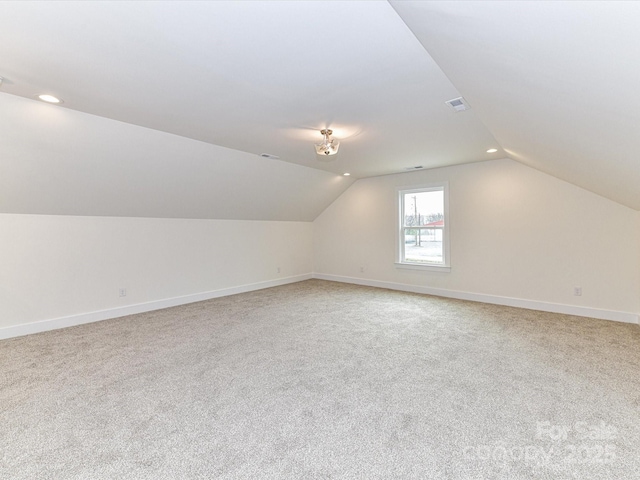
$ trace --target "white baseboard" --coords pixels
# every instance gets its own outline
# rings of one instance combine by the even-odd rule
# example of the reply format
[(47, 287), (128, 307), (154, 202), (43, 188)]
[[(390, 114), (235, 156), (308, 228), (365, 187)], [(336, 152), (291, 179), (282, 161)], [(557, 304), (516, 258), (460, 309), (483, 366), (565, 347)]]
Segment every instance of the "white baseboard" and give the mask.
[(305, 274), (216, 290), (121, 307), (51, 319), (8, 327), (0, 328), (0, 340), (110, 319), (226, 296), (303, 281), (313, 278), (409, 292), (425, 294), (542, 311), (636, 324), (640, 324), (638, 314), (585, 307), (474, 293), (359, 278), (316, 273)]
[(639, 324), (639, 315), (632, 313), (560, 304), (507, 297), (490, 295), (443, 289), (405, 284), (334, 275), (314, 273), (313, 278), (326, 280), (409, 292), (426, 294), (450, 298), (529, 309), (557, 313), (635, 324)]
[(311, 279), (313, 274), (305, 274), (222, 289), (143, 303), (86, 313), (51, 319), (13, 326), (0, 328), (0, 340), (31, 334), (110, 319), (196, 302), (236, 294), (268, 288)]

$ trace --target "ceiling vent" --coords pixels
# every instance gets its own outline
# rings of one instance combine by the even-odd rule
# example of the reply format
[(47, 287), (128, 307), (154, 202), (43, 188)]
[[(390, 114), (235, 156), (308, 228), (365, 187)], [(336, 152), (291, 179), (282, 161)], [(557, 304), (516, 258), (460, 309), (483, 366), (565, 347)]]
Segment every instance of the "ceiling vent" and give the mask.
[(462, 96), (457, 98), (453, 99), (444, 102), (452, 108), (457, 112), (459, 112), (467, 110), (470, 108)]

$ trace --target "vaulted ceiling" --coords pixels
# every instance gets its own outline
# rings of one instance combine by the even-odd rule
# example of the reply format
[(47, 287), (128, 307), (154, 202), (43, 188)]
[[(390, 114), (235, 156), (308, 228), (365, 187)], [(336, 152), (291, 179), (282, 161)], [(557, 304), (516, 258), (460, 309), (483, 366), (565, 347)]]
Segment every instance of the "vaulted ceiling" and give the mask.
[[(640, 5), (633, 2), (467, 2), (392, 1), (32, 2), (10, 1), (0, 3), (0, 76), (4, 78), (0, 90), (0, 139), (4, 151), (0, 163), (0, 211), (14, 213), (46, 213), (223, 218), (247, 217), (242, 202), (251, 202), (257, 210), (270, 208), (264, 196), (278, 196), (277, 214), (255, 213), (255, 218), (299, 220), (313, 218), (355, 178), (508, 157), (640, 210), (639, 112), (640, 56)], [(317, 158), (313, 146), (326, 126), (341, 143), (339, 155), (326, 162)], [(62, 107), (42, 104), (34, 98), (44, 92), (63, 98)], [(462, 95), (471, 109), (457, 113), (444, 102)], [(266, 152), (281, 160), (259, 157)], [(351, 181), (340, 175), (351, 172)]]

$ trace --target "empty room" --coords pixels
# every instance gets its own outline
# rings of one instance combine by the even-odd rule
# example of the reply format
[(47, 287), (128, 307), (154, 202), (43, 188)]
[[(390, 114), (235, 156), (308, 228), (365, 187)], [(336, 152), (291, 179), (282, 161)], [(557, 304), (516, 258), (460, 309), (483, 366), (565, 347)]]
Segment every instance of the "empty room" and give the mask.
[(0, 1), (0, 478), (13, 480), (164, 479), (410, 479), (494, 480), (632, 479), (640, 472), (640, 86), (640, 2), (512, 1)]

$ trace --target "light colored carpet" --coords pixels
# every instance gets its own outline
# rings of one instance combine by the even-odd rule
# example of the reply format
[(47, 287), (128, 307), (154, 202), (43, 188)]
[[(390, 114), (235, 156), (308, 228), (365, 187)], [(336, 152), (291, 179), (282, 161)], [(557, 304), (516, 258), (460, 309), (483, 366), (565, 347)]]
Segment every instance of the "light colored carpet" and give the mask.
[(197, 478), (254, 479), (623, 479), (639, 478), (640, 466), (640, 330), (637, 326), (314, 280), (0, 342), (0, 479), (184, 479)]

